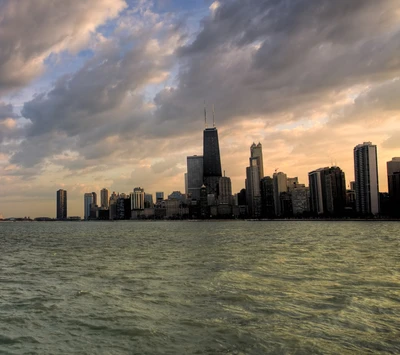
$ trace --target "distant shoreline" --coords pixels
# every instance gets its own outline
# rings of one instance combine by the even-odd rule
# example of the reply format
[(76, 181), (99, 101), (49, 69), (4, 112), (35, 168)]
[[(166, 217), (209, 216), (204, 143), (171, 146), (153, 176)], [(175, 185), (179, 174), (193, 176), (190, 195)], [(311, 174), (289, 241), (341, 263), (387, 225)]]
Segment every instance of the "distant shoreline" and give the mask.
[(303, 221), (312, 222), (357, 222), (355, 221), (364, 222), (400, 222), (400, 218), (331, 218), (286, 218), (288, 219), (283, 218), (279, 219), (147, 219), (125, 220), (18, 220), (20, 219), (13, 220), (0, 220), (0, 223), (30, 222), (69, 222), (67, 223), (76, 222), (145, 222), (229, 222), (236, 222), (240, 221), (253, 222), (293, 222), (291, 221), (299, 222)]

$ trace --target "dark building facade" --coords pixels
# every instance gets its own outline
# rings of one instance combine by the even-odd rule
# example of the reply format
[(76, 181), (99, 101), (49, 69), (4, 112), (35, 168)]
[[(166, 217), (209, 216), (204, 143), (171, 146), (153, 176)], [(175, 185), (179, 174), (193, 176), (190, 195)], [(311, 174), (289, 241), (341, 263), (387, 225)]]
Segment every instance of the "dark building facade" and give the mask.
[(116, 219), (122, 220), (126, 220), (131, 219), (131, 200), (132, 199), (128, 198), (121, 197), (117, 199), (116, 208)]
[(396, 157), (387, 162), (387, 166), (388, 186), (390, 211), (389, 215), (396, 217), (400, 217), (400, 157)]
[(203, 141), (203, 180), (204, 184), (207, 188), (207, 194), (217, 194), (217, 187), (220, 177), (222, 177), (222, 172), (220, 154), (218, 136), (218, 130), (214, 127), (212, 128), (207, 128), (204, 130)]
[(331, 186), (333, 205), (333, 213), (337, 216), (341, 216), (344, 214), (346, 205), (346, 190), (345, 173), (338, 167), (330, 167), (329, 171)]
[(247, 201), (246, 196), (247, 196), (246, 189), (241, 189), (241, 190), (238, 194), (238, 205), (241, 206), (245, 206), (247, 205)]
[(202, 219), (209, 218), (209, 209), (207, 199), (207, 189), (205, 185), (203, 185), (200, 189), (200, 196), (199, 213), (199, 217)]
[(195, 156), (187, 156), (187, 192), (193, 199), (198, 200), (200, 199), (200, 189), (203, 184), (203, 156), (199, 156), (193, 155)]
[(261, 185), (261, 214), (263, 218), (273, 218), (275, 215), (274, 199), (273, 180), (271, 177), (267, 176), (263, 178), (262, 178), (260, 183)]
[(389, 194), (390, 204), (390, 215), (397, 217), (400, 217), (400, 171), (398, 172), (394, 172), (390, 175), (388, 177)]
[(57, 191), (57, 200), (56, 213), (57, 219), (66, 219), (67, 217), (67, 191), (61, 189)]

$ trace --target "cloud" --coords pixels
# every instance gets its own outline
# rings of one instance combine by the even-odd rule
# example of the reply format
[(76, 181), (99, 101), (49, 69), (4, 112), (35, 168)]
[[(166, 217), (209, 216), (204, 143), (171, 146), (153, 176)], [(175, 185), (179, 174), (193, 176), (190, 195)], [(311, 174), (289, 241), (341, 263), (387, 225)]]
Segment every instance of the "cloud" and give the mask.
[(6, 119), (13, 119), (18, 117), (19, 116), (15, 114), (13, 110), (13, 106), (10, 104), (5, 104), (5, 103), (0, 101), (0, 121)]
[[(37, 13), (28, 7), (12, 12), (12, 1), (0, 2), (0, 46), (6, 50), (0, 54), (0, 92), (24, 85), (44, 69), (43, 61), (50, 55), (90, 48), (91, 55), (80, 67), (54, 79), (51, 86), (40, 90), (24, 104), (21, 113), (26, 120), (22, 126), (10, 105), (0, 103), (0, 121), (7, 144), (0, 144), (0, 172), (25, 181), (34, 175), (41, 185), (46, 175), (72, 186), (78, 181), (90, 191), (104, 184), (118, 191), (129, 191), (135, 186), (144, 186), (146, 190), (182, 188), (185, 156), (202, 153), (203, 99), (207, 101), (208, 117), (211, 122), (211, 104), (215, 104), (215, 117), (219, 132), (223, 169), (232, 177), (234, 190), (243, 188), (250, 143), (261, 141), (264, 147), (265, 172), (269, 174), (276, 168), (291, 175), (299, 175), (302, 182), (307, 182), (307, 172), (336, 160), (351, 179), (352, 171), (352, 149), (358, 143), (369, 140), (379, 144), (380, 159), (386, 159), (396, 144), (400, 108), (397, 100), (400, 89), (400, 17), (398, 0), (319, 0), (219, 0), (211, 4), (208, 15), (202, 19), (198, 32), (189, 35), (184, 19), (168, 13), (169, 6), (165, 1), (160, 13), (156, 13), (151, 1), (140, 1), (125, 10), (125, 2), (111, 0), (71, 2), (55, 6), (38, 0), (40, 26), (33, 26), (33, 19), (23, 22), (28, 13)], [(114, 18), (113, 26), (102, 32), (97, 27)], [(22, 40), (17, 48), (10, 47), (20, 36)], [(69, 16), (57, 19), (61, 9)], [(84, 6), (95, 8), (92, 14)], [(25, 38), (20, 31), (28, 32)]]
[[(182, 39), (179, 26), (148, 11), (139, 19), (137, 11), (132, 10), (127, 16), (120, 19), (114, 33), (97, 45), (95, 54), (78, 70), (74, 73), (64, 75), (57, 79), (49, 91), (36, 94), (31, 100), (25, 103), (21, 111), (23, 117), (30, 121), (25, 139), (11, 157), (10, 163), (26, 167), (32, 167), (50, 160), (57, 164), (64, 163), (67, 169), (77, 169), (81, 167), (84, 171), (90, 166), (101, 164), (101, 160), (117, 156), (121, 159), (137, 147), (135, 141), (147, 136), (152, 136), (153, 105), (146, 97), (146, 89), (156, 86), (167, 79), (173, 66), (173, 52)], [(77, 153), (76, 161), (55, 161), (51, 158), (67, 150), (71, 150)], [(132, 17), (138, 20), (133, 22)]]
[[(24, 127), (22, 127), (18, 124), (18, 120), (19, 116), (14, 112), (13, 105), (9, 104), (4, 104), (6, 103), (0, 101), (0, 153), (4, 153), (10, 149), (14, 141), (20, 139), (24, 137), (25, 131)], [(7, 140), (8, 145), (7, 149), (1, 145)]]
[[(392, 133), (389, 138), (385, 140), (382, 144), (382, 147), (388, 149), (400, 149), (400, 130), (393, 132)], [(398, 152), (397, 154), (399, 155)]]
[(108, 20), (117, 16), (126, 6), (125, 0), (93, 0), (71, 1), (39, 0), (26, 0), (19, 2), (11, 0), (2, 0), (0, 6), (0, 93), (23, 86), (42, 72), (44, 68), (44, 61), (51, 54), (57, 54), (66, 50), (74, 52), (81, 50), (96, 33), (96, 29)]
[(222, 1), (202, 23), (203, 27), (192, 43), (181, 47), (178, 52), (181, 66), (176, 87), (166, 89), (156, 97), (157, 115), (160, 121), (184, 121), (191, 109), (202, 99), (218, 104), (218, 122), (223, 124), (236, 119), (265, 117), (265, 121), (271, 121), (268, 115), (278, 112), (285, 112), (299, 117), (298, 112), (305, 114), (339, 95), (350, 87), (387, 80), (400, 74), (400, 33), (398, 4), (396, 0), (377, 1), (373, 0), (336, 1), (326, 0), (315, 2), (304, 0), (274, 1)]

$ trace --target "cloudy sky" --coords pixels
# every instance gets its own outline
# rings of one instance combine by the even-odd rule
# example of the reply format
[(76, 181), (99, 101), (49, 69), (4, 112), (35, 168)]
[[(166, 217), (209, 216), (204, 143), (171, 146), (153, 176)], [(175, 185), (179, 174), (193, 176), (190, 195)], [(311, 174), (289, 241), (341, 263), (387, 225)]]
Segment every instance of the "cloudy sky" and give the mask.
[(378, 145), (380, 189), (387, 192), (386, 161), (400, 154), (400, 4), (397, 0), (174, 0), (0, 0), (0, 213), (4, 216), (55, 216), (56, 189), (62, 188), (68, 190), (68, 215), (83, 215), (83, 194), (103, 188), (118, 192), (128, 192), (138, 185), (144, 187), (146, 192), (183, 190), (187, 155), (202, 154), (203, 102), (215, 107), (223, 168), (232, 179), (234, 193), (243, 188), (250, 145), (254, 142), (263, 144), (265, 174), (271, 175), (276, 168), (308, 184), (307, 172), (334, 163), (345, 171), (347, 181), (353, 180), (353, 147), (366, 140)]

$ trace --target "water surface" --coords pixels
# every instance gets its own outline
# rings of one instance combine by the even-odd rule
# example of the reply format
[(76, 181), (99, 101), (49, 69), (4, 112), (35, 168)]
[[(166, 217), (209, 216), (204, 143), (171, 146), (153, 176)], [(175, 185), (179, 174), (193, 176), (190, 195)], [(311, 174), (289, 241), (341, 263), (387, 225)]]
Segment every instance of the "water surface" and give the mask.
[(229, 221), (221, 222), (42, 222), (0, 223), (0, 354), (324, 354), (400, 354), (400, 222), (327, 222), (287, 221), (263, 222)]

